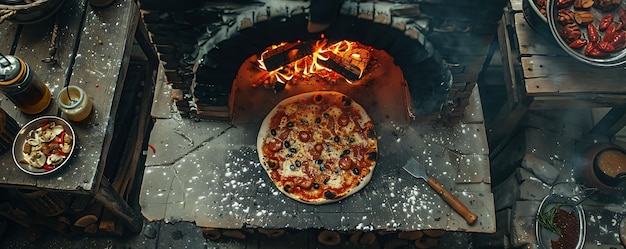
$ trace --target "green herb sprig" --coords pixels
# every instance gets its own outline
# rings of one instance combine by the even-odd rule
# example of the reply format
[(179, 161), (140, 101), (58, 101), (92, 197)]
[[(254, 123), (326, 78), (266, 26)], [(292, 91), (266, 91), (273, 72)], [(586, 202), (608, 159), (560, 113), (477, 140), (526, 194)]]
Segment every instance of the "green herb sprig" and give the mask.
[(553, 219), (557, 212), (563, 204), (555, 204), (552, 208), (544, 212), (540, 212), (539, 215), (538, 220), (539, 218), (539, 224), (543, 227), (559, 235), (561, 235), (561, 228), (555, 224), (554, 225)]

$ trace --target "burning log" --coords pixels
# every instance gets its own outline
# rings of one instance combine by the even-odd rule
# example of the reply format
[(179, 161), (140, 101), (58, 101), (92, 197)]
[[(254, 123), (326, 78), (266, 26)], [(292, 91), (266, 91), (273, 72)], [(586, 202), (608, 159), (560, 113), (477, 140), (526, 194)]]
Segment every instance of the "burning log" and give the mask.
[[(323, 60), (318, 63), (336, 72), (350, 81), (356, 81), (360, 79), (363, 72), (367, 66), (367, 61), (363, 61), (354, 57), (361, 57), (360, 53), (344, 53), (343, 56), (332, 53), (329, 53), (329, 60)], [(369, 60), (369, 53), (367, 53), (367, 60)], [(367, 52), (364, 48), (359, 50)]]
[[(295, 73), (301, 73), (304, 75), (314, 74), (321, 71), (333, 71), (352, 82), (361, 79), (363, 73), (367, 67), (370, 59), (370, 54), (369, 50), (355, 46), (353, 42), (343, 41), (327, 46), (327, 39), (311, 42), (300, 42), (277, 45), (263, 52), (260, 57), (259, 63), (260, 68), (267, 70), (269, 74), (262, 75), (253, 85), (253, 88), (269, 80), (274, 75), (283, 77), (277, 80), (284, 84), (291, 79)], [(282, 68), (286, 71), (283, 72), (276, 71)], [(273, 89), (279, 91), (283, 89)]]
[(273, 71), (282, 67), (305, 57), (313, 53), (313, 46), (312, 42), (305, 42), (297, 41), (299, 42), (287, 44), (277, 47), (262, 54), (261, 56), (267, 71)]

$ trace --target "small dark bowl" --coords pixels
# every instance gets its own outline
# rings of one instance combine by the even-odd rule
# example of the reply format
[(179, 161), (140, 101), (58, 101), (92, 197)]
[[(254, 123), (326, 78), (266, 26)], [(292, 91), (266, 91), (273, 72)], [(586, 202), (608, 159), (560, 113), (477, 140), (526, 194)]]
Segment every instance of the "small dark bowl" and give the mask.
[[(38, 176), (47, 175), (57, 171), (67, 165), (69, 160), (75, 152), (77, 140), (76, 139), (75, 133), (71, 125), (65, 120), (59, 117), (53, 116), (42, 116), (31, 121), (22, 127), (14, 139), (12, 150), (13, 160), (20, 170), (28, 174)], [(46, 170), (42, 168), (37, 168), (25, 163), (19, 163), (24, 159), (25, 155), (23, 152), (23, 147), (29, 132), (38, 128), (46, 121), (49, 122), (53, 122), (64, 127), (66, 133), (71, 135), (73, 139), (70, 151), (62, 163), (50, 170)]]

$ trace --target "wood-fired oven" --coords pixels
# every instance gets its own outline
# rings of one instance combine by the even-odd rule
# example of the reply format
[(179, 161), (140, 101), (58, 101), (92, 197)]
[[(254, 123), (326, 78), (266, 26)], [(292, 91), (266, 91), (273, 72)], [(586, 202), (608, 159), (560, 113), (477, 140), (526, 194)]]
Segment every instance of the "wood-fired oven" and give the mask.
[[(437, 120), (454, 123), (458, 121), (488, 53), (505, 1), (408, 1), (363, 2), (359, 1), (337, 1), (335, 10), (320, 17), (329, 19), (327, 29), (311, 33), (307, 28), (311, 12), (319, 9), (307, 1), (240, 1), (213, 3), (200, 3), (179, 11), (173, 6), (160, 6), (149, 1), (142, 1), (144, 16), (165, 66), (167, 77), (175, 91), (178, 108), (184, 115), (200, 119), (223, 120), (242, 123), (242, 116), (258, 111), (249, 107), (268, 106), (296, 93), (313, 90), (353, 91), (347, 94), (358, 100), (378, 105), (386, 102), (373, 92), (388, 91), (387, 95), (401, 97), (403, 106), (387, 106), (382, 109), (402, 112), (400, 120), (415, 117), (420, 120)], [(256, 62), (266, 50), (279, 46), (288, 50), (280, 56), (311, 56), (305, 50), (317, 49), (314, 44), (322, 42), (330, 45), (342, 41), (349, 42), (371, 52), (372, 58), (366, 64), (366, 69), (358, 79), (352, 79), (352, 87), (336, 82), (296, 87), (295, 80), (288, 83), (271, 84), (269, 93), (259, 81), (266, 81), (267, 76), (254, 68)], [(245, 85), (256, 86), (259, 91), (248, 91)], [(194, 42), (189, 36), (192, 31), (197, 34)], [(285, 68), (287, 61), (282, 61), (280, 67)], [(395, 89), (394, 84), (402, 85)]]

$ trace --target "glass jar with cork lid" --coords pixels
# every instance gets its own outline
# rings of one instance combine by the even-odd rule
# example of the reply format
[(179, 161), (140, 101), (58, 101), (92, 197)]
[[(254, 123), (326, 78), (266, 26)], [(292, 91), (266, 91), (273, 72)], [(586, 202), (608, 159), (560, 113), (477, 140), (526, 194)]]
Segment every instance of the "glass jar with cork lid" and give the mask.
[(27, 114), (36, 114), (41, 112), (47, 108), (51, 101), (51, 94), (48, 88), (35, 73), (26, 62), (16, 56), (6, 55), (0, 55), (0, 89), (15, 105), (19, 110)]

